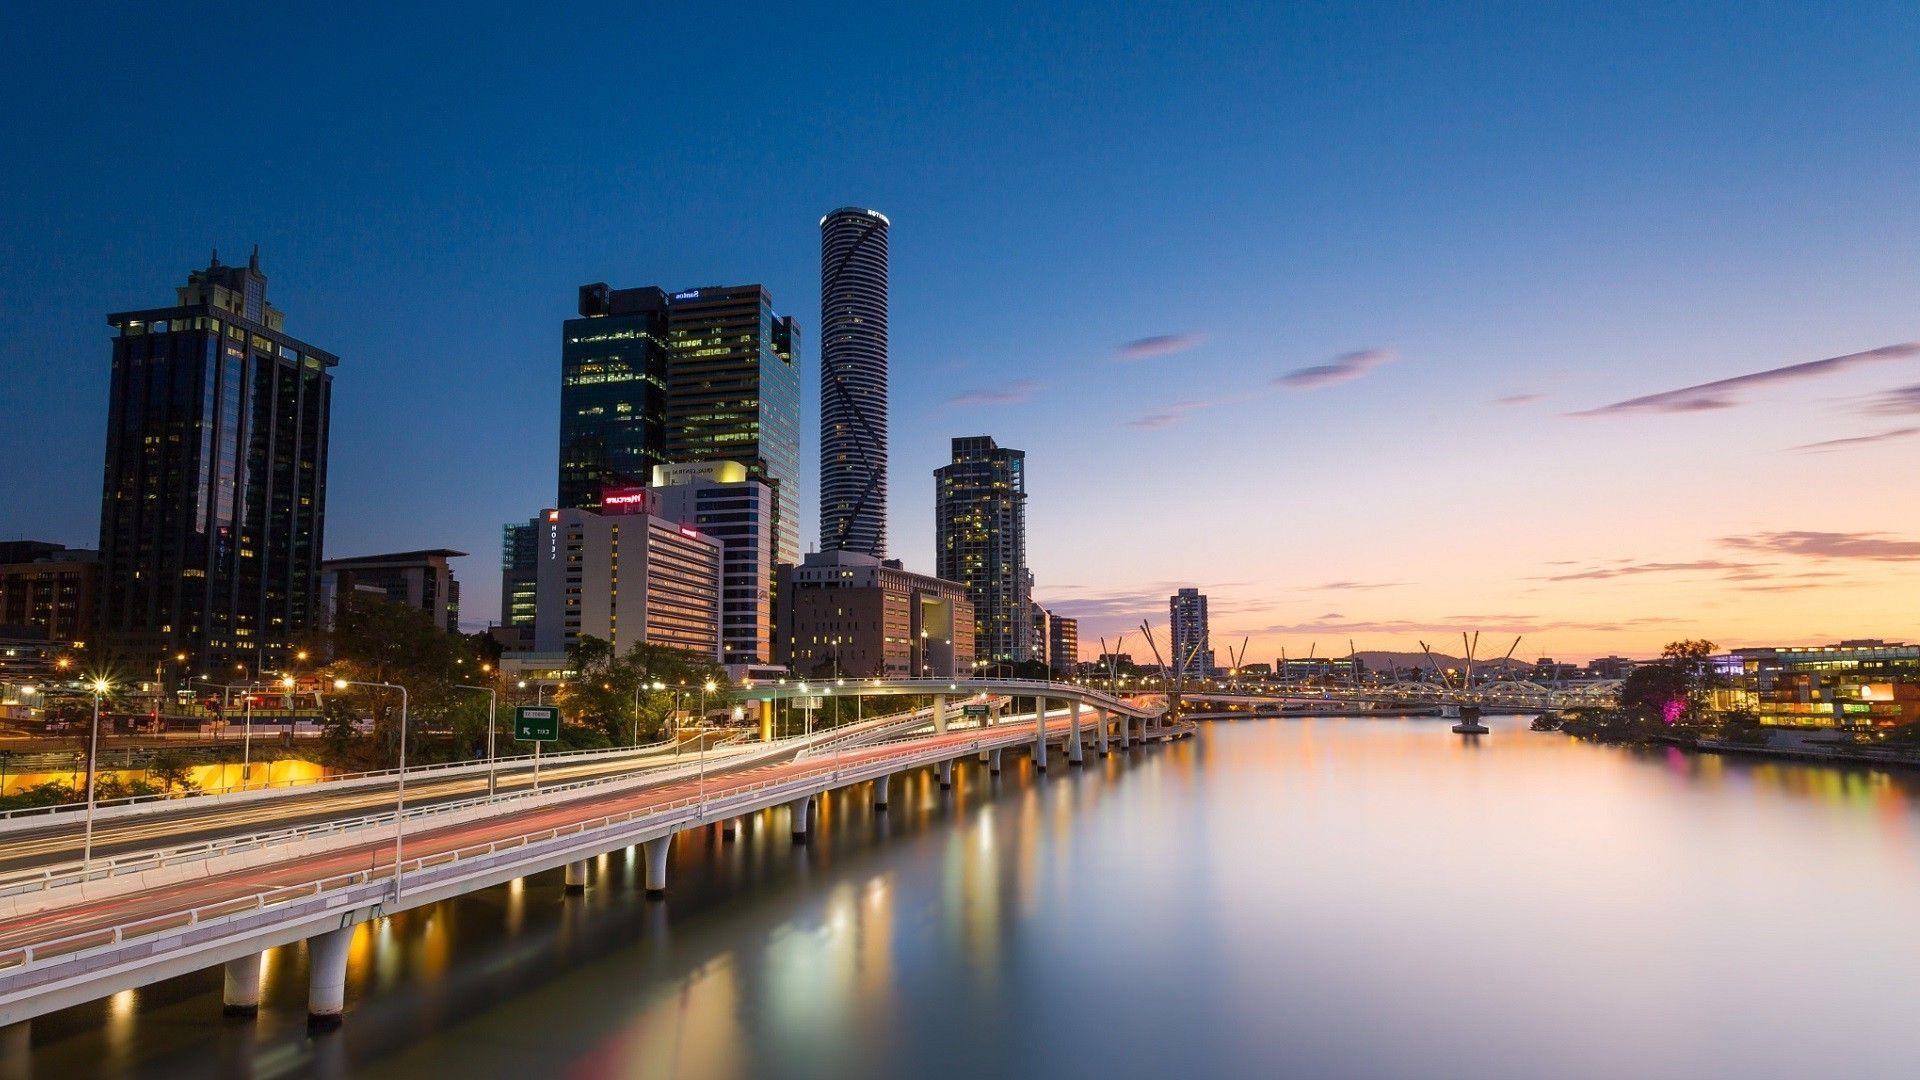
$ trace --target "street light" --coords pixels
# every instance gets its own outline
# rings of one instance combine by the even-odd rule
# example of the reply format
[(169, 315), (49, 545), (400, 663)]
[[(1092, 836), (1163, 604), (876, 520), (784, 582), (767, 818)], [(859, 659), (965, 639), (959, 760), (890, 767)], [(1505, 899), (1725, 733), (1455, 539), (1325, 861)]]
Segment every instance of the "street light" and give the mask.
[(489, 695), (488, 727), (487, 734), (488, 784), (488, 796), (490, 800), (495, 796), (496, 790), (495, 720), (497, 703), (497, 689), (491, 686), (486, 687), (460, 684), (455, 685), (460, 688), (484, 692)]
[(399, 691), (402, 701), (399, 747), (399, 768), (397, 781), (393, 878), (395, 904), (400, 900), (402, 887), (401, 863), (403, 851), (407, 718), (408, 710), (408, 694), (406, 688), (397, 684), (358, 681), (336, 678), (333, 683), (336, 690), (344, 690), (350, 686), (391, 689)]
[(90, 869), (94, 816), (96, 803), (98, 738), (102, 697), (112, 689), (110, 681), (103, 677), (96, 677), (91, 684), (93, 696), (92, 724), (87, 774), (87, 797), (84, 841), (83, 846), (83, 872)]

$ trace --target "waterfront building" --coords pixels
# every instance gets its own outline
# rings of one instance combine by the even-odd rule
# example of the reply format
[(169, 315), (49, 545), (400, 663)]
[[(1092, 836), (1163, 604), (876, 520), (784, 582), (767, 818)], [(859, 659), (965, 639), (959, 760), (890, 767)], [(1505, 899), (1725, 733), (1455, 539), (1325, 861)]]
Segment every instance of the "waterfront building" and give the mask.
[(963, 583), (975, 609), (975, 654), (978, 661), (990, 663), (1024, 661), (1032, 658), (1033, 623), (1025, 537), (1025, 451), (998, 446), (990, 436), (955, 437), (951, 444), (952, 463), (936, 469), (936, 572), (941, 579)]
[(577, 317), (563, 323), (558, 505), (563, 509), (599, 509), (603, 488), (645, 486), (653, 468), (666, 460), (668, 351), (667, 294), (654, 286), (615, 290), (596, 282), (579, 288)]
[[(1030, 602), (1028, 606), (1029, 622), (1029, 638), (1027, 655), (1022, 658), (1027, 662), (1043, 665), (1049, 664), (1051, 654), (1050, 639), (1050, 613), (1038, 603)], [(1031, 577), (1030, 574), (1028, 590), (1031, 596)]]
[(770, 529), (776, 563), (799, 561), (798, 516), (800, 381), (796, 359), (799, 333), (791, 318), (775, 313), (768, 290), (758, 284), (683, 290), (669, 296), (669, 356), (667, 390), (666, 461), (672, 463), (727, 461), (743, 463), (749, 477), (764, 482), (774, 494)]
[(1170, 639), (1172, 654), (1166, 659), (1176, 678), (1204, 678), (1214, 670), (1214, 656), (1210, 643), (1207, 597), (1195, 588), (1182, 588), (1169, 598)]
[[(1270, 670), (1288, 681), (1308, 681), (1352, 684), (1363, 680), (1367, 672), (1366, 662), (1355, 656), (1343, 657), (1329, 657), (1289, 658), (1275, 661)], [(1249, 673), (1255, 665), (1241, 668), (1242, 673)]]
[(763, 481), (750, 477), (744, 464), (728, 460), (656, 467), (649, 492), (653, 515), (691, 527), (722, 542), (724, 550), (721, 606), (723, 661), (735, 677), (772, 662), (774, 622), (772, 593), (775, 582), (773, 489)]
[(1048, 666), (1056, 673), (1073, 673), (1079, 664), (1079, 652), (1077, 619), (1056, 615), (1050, 615), (1048, 636), (1049, 648)]
[(821, 218), (821, 336), (820, 549), (849, 549), (876, 557), (885, 557), (888, 467), (889, 283), (888, 248), (890, 222), (884, 215), (872, 210), (847, 206)]
[(423, 611), (440, 628), (450, 633), (459, 633), (460, 587), (448, 560), (464, 556), (468, 553), (447, 549), (429, 549), (388, 554), (324, 560), (320, 566), (321, 618), (322, 628), (330, 628), (344, 598), (355, 593), (374, 596)]
[(1713, 658), (1711, 664), (1726, 684), (1716, 694), (1716, 707), (1750, 710), (1766, 725), (1855, 728), (1884, 728), (1920, 722), (1920, 645), (1863, 638), (1822, 646), (1782, 646), (1743, 648)]
[(968, 675), (974, 667), (974, 607), (964, 584), (905, 570), (902, 563), (842, 549), (809, 554), (799, 566), (781, 566), (778, 599), (777, 659), (801, 677), (951, 677)]
[(215, 255), (207, 269), (192, 271), (171, 306), (114, 313), (107, 320), (115, 329), (100, 530), (100, 581), (95, 607), (100, 647), (135, 669), (151, 668), (160, 658), (184, 652), (196, 673), (257, 673), (284, 667), (292, 640), (314, 628), (320, 613), (318, 582), (324, 528), (333, 354), (285, 334), (283, 313), (269, 304), (256, 250), (246, 267), (223, 266)]
[(1615, 655), (1590, 660), (1586, 666), (1586, 672), (1589, 677), (1600, 679), (1623, 679), (1637, 666), (1635, 661)]
[(98, 571), (98, 552), (69, 548), (59, 544), (34, 541), (0, 541), (0, 626), (8, 636), (19, 636), (23, 630), (49, 642), (67, 643), (84, 642), (91, 632), (95, 587)]
[(608, 640), (619, 655), (642, 643), (677, 648), (717, 660), (720, 656), (720, 602), (723, 544), (693, 528), (635, 509), (608, 513), (556, 508), (542, 513), (537, 538), (535, 653), (548, 657), (561, 655), (586, 635)]

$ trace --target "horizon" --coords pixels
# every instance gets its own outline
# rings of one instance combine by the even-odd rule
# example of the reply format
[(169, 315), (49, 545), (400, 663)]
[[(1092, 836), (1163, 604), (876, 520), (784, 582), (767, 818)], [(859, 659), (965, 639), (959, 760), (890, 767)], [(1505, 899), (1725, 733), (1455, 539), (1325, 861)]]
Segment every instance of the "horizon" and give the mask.
[[(288, 333), (336, 354), (326, 557), (439, 547), (462, 550), (463, 625), (497, 616), (500, 528), (554, 504), (560, 330), (579, 286), (762, 284), (801, 328), (801, 545), (818, 535), (818, 216), (854, 204), (891, 218), (893, 441), (888, 555), (932, 572), (933, 473), (954, 435), (986, 434), (1029, 455), (1028, 531), (1036, 601), (1079, 620), (1082, 657), (1144, 619), (1163, 627), (1168, 594), (1191, 585), (1210, 596), (1214, 649), (1251, 637), (1248, 658), (1410, 650), (1467, 632), (1524, 637), (1516, 658), (1646, 657), (1674, 638), (1709, 638), (1723, 648), (1917, 637), (1909, 599), (1920, 585), (1920, 504), (1897, 493), (1920, 462), (1920, 169), (1911, 149), (1920, 103), (1919, 12), (1881, 4), (1835, 20), (1810, 7), (1660, 17), (1658, 9), (1478, 13), (1260, 12), (1197, 19), (1128, 11), (1034, 12), (1015, 30), (944, 11), (870, 20), (863, 42), (784, 9), (600, 14), (526, 25), (483, 17), (449, 26), (376, 9), (334, 23), (291, 10), (191, 19), (138, 10), (110, 37), (46, 11), (17, 17), (45, 46), (4, 74), (15, 242), (0, 249), (0, 272), (16, 284), (0, 324), (9, 487), (0, 536), (97, 547), (111, 312), (162, 306), (211, 247), (238, 254), (255, 244)], [(767, 52), (723, 75), (669, 37), (677, 19)], [(182, 55), (153, 86), (148, 47), (164, 36)]]

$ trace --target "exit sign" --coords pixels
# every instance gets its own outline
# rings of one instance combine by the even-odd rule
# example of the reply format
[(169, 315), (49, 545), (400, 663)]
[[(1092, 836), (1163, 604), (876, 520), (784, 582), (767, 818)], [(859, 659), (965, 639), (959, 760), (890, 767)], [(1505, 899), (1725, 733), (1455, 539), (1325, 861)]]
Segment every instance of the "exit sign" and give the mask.
[(964, 706), (964, 716), (968, 718), (985, 719), (990, 713), (989, 705), (982, 704), (970, 704)]
[(514, 738), (518, 741), (544, 742), (557, 741), (559, 737), (560, 715), (557, 706), (519, 706), (515, 708), (514, 723)]

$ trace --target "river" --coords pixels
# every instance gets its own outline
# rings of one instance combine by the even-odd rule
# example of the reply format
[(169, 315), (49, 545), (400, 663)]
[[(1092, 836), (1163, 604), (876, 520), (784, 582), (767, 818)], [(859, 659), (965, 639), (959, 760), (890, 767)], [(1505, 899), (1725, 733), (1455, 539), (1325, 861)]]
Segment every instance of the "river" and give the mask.
[(1920, 782), (1902, 773), (1597, 747), (1496, 717), (1492, 736), (1466, 740), (1435, 719), (1319, 719), (1203, 724), (1200, 738), (1034, 776), (1023, 762), (995, 781), (969, 763), (944, 794), (925, 770), (895, 781), (890, 812), (874, 815), (861, 788), (826, 799), (813, 845), (794, 848), (781, 810), (762, 815), (733, 843), (707, 833), (676, 840), (665, 903), (642, 900), (638, 859), (622, 852), (599, 861), (586, 897), (565, 897), (557, 871), (363, 928), (352, 949), (345, 1028), (311, 1040), (304, 1031), (304, 958), (299, 946), (268, 955), (265, 1007), (256, 1022), (221, 1020), (216, 969), (34, 1021), (34, 1075), (839, 1077), (918, 1075), (1479, 1077), (1912, 1076), (1920, 1059), (1920, 956), (1903, 941), (1920, 916)]

